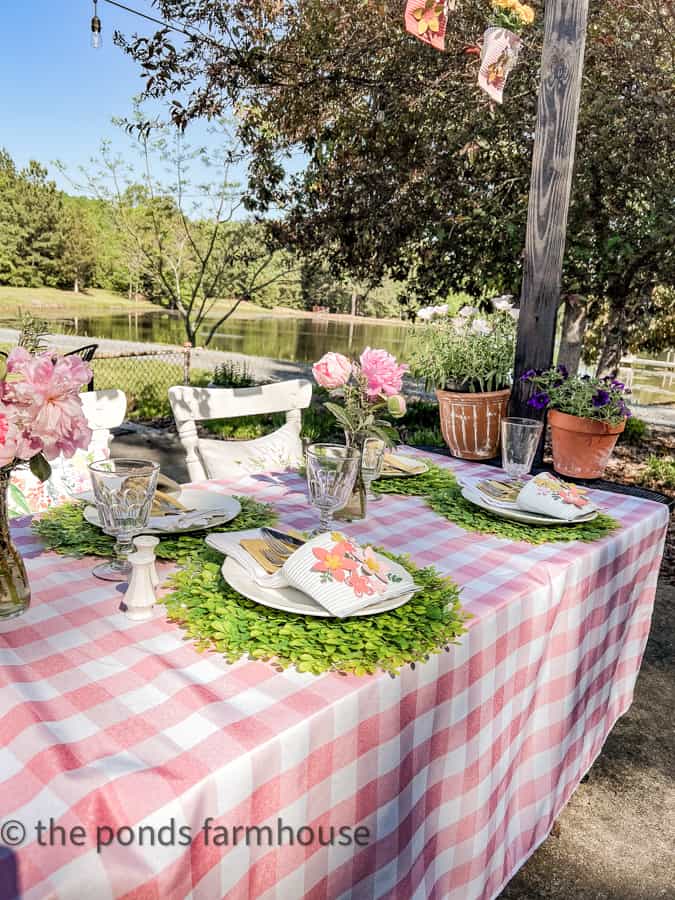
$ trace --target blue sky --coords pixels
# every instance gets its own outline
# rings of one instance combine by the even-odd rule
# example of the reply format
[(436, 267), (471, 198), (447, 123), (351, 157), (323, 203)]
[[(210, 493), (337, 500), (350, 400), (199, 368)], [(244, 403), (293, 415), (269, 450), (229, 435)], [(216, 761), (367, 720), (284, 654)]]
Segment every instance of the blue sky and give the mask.
[[(0, 47), (0, 146), (4, 146), (20, 167), (33, 158), (48, 166), (51, 175), (64, 190), (73, 190), (51, 165), (52, 160), (61, 160), (74, 174), (78, 165), (86, 164), (97, 151), (103, 138), (112, 138), (120, 152), (128, 149), (128, 139), (111, 124), (111, 117), (130, 115), (132, 97), (140, 93), (143, 85), (137, 65), (112, 43), (113, 31), (150, 33), (154, 25), (100, 0), (98, 6), (103, 34), (103, 47), (95, 51), (90, 45), (90, 22), (93, 4), (87, 0), (13, 0), (2, 4)], [(199, 123), (187, 130), (190, 144), (203, 143), (206, 126)], [(153, 13), (149, 0), (127, 0), (127, 5)]]
[[(114, 28), (127, 31), (146, 28), (140, 19), (99, 1), (99, 15), (102, 20), (104, 43), (100, 50), (91, 49), (89, 24), (92, 13), (92, 3), (83, 0), (14, 0), (2, 5), (2, 35), (0, 39), (0, 109), (1, 121), (0, 142), (21, 166), (33, 157), (46, 165), (58, 158), (71, 167), (85, 162), (96, 152), (102, 137), (115, 137), (115, 129), (110, 123), (112, 115), (123, 116), (130, 112), (130, 99), (142, 89), (142, 82), (135, 64), (111, 43)], [(143, 0), (135, 0), (131, 5), (148, 10), (150, 5)], [(57, 173), (51, 172), (60, 184)]]

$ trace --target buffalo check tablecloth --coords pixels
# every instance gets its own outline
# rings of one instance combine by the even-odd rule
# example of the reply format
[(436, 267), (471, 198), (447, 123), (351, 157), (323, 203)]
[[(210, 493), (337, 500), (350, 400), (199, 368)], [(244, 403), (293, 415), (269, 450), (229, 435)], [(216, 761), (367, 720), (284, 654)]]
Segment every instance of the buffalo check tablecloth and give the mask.
[[(26, 520), (14, 532), (27, 562), (33, 590), (32, 609), (18, 620), (0, 623), (0, 824), (6, 849), (0, 849), (0, 897), (153, 900), (236, 898), (493, 898), (540, 843), (601, 748), (616, 719), (628, 709), (648, 632), (668, 513), (666, 506), (632, 497), (594, 492), (593, 497), (623, 523), (618, 534), (595, 543), (529, 545), (463, 531), (431, 512), (421, 499), (389, 496), (371, 507), (367, 521), (344, 527), (352, 535), (410, 555), (417, 564), (432, 564), (461, 584), (464, 605), (473, 616), (463, 642), (394, 678), (280, 673), (267, 664), (243, 660), (230, 666), (214, 653), (199, 654), (157, 606), (153, 621), (134, 624), (118, 611), (120, 593), (91, 575), (92, 559), (75, 560), (44, 552)], [(285, 525), (306, 528), (315, 522), (301, 479), (293, 473), (255, 475), (207, 485), (273, 502)], [(339, 844), (319, 825), (363, 829), (358, 843)], [(460, 476), (476, 477), (484, 467), (437, 458)], [(216, 846), (216, 827), (229, 841)], [(275, 833), (251, 830), (268, 824)]]

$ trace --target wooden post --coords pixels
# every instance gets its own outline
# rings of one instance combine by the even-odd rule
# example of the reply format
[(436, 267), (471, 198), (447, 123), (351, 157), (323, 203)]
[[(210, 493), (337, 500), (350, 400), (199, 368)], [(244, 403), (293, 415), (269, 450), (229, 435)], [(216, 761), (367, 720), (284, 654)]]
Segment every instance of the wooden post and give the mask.
[(541, 74), (529, 200), (524, 271), (515, 365), (515, 380), (510, 409), (512, 416), (544, 416), (526, 405), (531, 389), (519, 381), (519, 376), (528, 368), (547, 368), (552, 362), (573, 167), (589, 0), (549, 0), (546, 4)]

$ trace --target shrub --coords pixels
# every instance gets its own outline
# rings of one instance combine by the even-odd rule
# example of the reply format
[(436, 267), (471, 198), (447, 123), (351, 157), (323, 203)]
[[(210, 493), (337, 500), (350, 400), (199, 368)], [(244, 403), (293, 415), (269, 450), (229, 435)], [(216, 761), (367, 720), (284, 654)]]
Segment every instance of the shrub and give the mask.
[(675, 459), (666, 457), (659, 457), (651, 455), (647, 462), (646, 476), (648, 481), (655, 481), (666, 488), (675, 489)]
[(619, 440), (624, 443), (634, 446), (640, 445), (644, 440), (648, 433), (648, 427), (646, 421), (633, 417), (626, 420), (625, 431), (621, 434)]
[(227, 361), (216, 366), (211, 380), (214, 385), (219, 387), (236, 388), (244, 388), (256, 386), (256, 382), (246, 364)]

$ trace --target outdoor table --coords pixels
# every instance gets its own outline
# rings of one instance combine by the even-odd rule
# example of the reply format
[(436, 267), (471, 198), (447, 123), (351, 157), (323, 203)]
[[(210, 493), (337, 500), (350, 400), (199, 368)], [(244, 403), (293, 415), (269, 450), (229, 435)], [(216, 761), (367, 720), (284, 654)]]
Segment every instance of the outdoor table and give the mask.
[[(0, 844), (15, 845), (0, 854), (0, 897), (11, 897), (13, 882), (23, 898), (285, 898), (493, 898), (549, 833), (556, 818), (595, 759), (615, 721), (629, 708), (648, 632), (668, 515), (666, 506), (629, 496), (595, 493), (594, 497), (623, 524), (620, 531), (598, 542), (532, 545), (464, 531), (431, 511), (420, 497), (387, 496), (369, 509), (367, 520), (340, 527), (353, 536), (410, 556), (417, 565), (432, 565), (461, 585), (463, 604), (473, 617), (460, 643), (395, 677), (302, 674), (246, 659), (230, 666), (216, 653), (199, 653), (158, 606), (152, 621), (135, 624), (118, 611), (120, 592), (91, 576), (93, 561), (46, 553), (24, 519), (14, 533), (26, 558), (33, 590), (32, 608), (22, 618), (0, 624), (0, 825), (5, 827)], [(298, 474), (259, 474), (206, 486), (273, 502), (284, 525), (305, 529), (317, 522)], [(317, 839), (318, 825), (350, 828), (350, 845), (321, 846)], [(462, 477), (482, 467), (438, 456), (433, 459)], [(233, 828), (269, 824), (273, 831), (272, 847), (266, 834), (235, 837)], [(228, 826), (229, 844), (214, 847), (214, 827)]]

